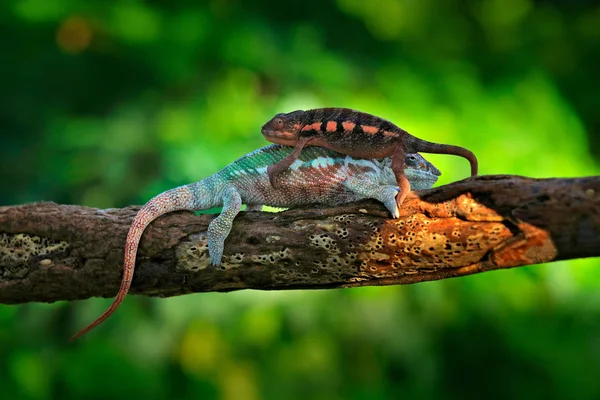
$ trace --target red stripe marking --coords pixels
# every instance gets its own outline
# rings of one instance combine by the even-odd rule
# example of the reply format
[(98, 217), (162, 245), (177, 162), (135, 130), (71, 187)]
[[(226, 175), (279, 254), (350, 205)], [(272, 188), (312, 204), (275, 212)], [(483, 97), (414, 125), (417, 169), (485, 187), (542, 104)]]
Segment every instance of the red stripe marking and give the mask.
[(304, 132), (313, 130), (316, 131), (320, 131), (321, 123), (322, 122), (316, 122), (314, 123), (309, 125), (305, 125), (302, 129)]
[(335, 121), (328, 121), (326, 125), (326, 131), (329, 132), (336, 132), (337, 130), (337, 122)]
[(353, 122), (349, 121), (345, 121), (341, 123), (345, 132), (348, 133), (352, 132), (356, 124)]
[(379, 130), (378, 128), (373, 126), (363, 125), (362, 128), (363, 132), (372, 135), (376, 134)]
[(383, 133), (384, 136), (392, 137), (396, 137), (398, 136), (397, 133), (389, 131), (384, 130)]

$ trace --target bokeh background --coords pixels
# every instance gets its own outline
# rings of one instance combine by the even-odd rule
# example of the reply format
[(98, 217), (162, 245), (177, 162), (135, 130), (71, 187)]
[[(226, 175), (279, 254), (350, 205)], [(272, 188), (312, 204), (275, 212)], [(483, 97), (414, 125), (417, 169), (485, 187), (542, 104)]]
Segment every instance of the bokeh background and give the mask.
[[(0, 3), (0, 205), (45, 200), (103, 208), (142, 204), (160, 191), (207, 177), (240, 156), (266, 144), (259, 129), (276, 112), (327, 106), (351, 107), (386, 117), (421, 138), (467, 146), (479, 156), (481, 174), (519, 174), (534, 177), (572, 177), (599, 174), (600, 116), (598, 109), (600, 46), (600, 9), (596, 1), (487, 0), (483, 1), (415, 0), (148, 1), (4, 0)], [(321, 291), (211, 293), (160, 300), (131, 296), (110, 320), (72, 346), (65, 340), (106, 308), (111, 299), (93, 299), (72, 303), (0, 306), (0, 396), (4, 399), (123, 399), (138, 396), (148, 399), (484, 399), (600, 399), (600, 270), (597, 258), (556, 263), (410, 286)], [(469, 176), (468, 162), (456, 157), (427, 155), (443, 172), (440, 185)]]

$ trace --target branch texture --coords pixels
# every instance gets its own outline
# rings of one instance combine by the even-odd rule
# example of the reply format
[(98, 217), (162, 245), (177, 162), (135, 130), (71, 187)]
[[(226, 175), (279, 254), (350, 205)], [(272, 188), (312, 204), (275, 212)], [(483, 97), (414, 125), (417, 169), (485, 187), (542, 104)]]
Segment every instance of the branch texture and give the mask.
[[(197, 292), (251, 289), (271, 290), (275, 289), (330, 288), (377, 285), (406, 284), (462, 276), (485, 271), (566, 259), (600, 256), (600, 177), (569, 179), (534, 179), (515, 176), (496, 175), (471, 178), (438, 188), (412, 193), (405, 201), (399, 219), (392, 220), (383, 206), (373, 200), (332, 208), (312, 207), (276, 213), (243, 212), (236, 218), (232, 232), (226, 241), (223, 262), (219, 267), (209, 266), (206, 232), (208, 223), (216, 216), (179, 212), (166, 215), (153, 222), (142, 237), (131, 293), (165, 297)], [(139, 207), (105, 210), (44, 202), (0, 208), (0, 303), (48, 302), (114, 296), (120, 284), (124, 243), (129, 226)]]

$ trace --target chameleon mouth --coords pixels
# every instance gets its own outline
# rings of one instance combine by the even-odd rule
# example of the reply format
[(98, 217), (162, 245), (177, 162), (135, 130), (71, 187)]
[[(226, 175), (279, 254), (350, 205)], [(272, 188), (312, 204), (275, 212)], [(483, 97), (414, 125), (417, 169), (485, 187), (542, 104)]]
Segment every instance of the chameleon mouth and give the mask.
[(295, 145), (297, 141), (296, 136), (290, 133), (281, 131), (277, 131), (270, 129), (262, 129), (261, 132), (267, 140), (277, 144), (288, 145)]
[(442, 175), (441, 171), (434, 166), (432, 165), (428, 166), (430, 167), (425, 167), (427, 170), (433, 174), (438, 177)]

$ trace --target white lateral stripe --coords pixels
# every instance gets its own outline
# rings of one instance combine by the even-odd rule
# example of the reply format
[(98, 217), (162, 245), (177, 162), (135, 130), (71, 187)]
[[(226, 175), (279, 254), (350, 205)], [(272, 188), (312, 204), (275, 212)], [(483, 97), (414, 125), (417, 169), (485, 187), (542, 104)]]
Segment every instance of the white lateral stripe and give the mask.
[(297, 159), (291, 164), (290, 169), (295, 170), (297, 170), (302, 166), (303, 162), (301, 160)]

